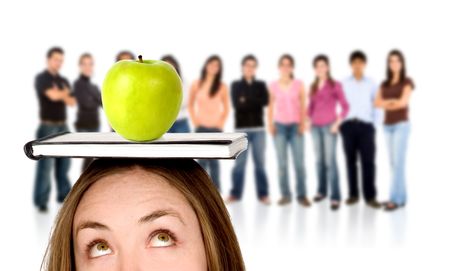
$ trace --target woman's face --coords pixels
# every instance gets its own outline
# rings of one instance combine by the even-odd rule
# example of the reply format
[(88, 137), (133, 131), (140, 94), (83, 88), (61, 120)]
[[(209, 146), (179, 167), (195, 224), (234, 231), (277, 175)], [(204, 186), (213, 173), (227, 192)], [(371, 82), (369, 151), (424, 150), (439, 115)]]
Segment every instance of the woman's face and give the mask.
[(285, 58), (283, 58), (280, 63), (279, 65), (279, 69), (281, 77), (290, 77), (293, 72), (293, 66), (289, 59)]
[(213, 60), (209, 62), (206, 67), (207, 74), (216, 76), (214, 75), (218, 74), (218, 73), (220, 69), (220, 65), (219, 61), (215, 60)]
[(76, 269), (85, 271), (116, 270), (165, 270), (207, 271), (207, 266), (205, 250), (198, 220), (194, 211), (186, 199), (179, 191), (168, 184), (162, 177), (137, 168), (128, 171), (107, 176), (94, 183), (86, 192), (78, 205), (73, 222), (73, 233)]
[(397, 55), (393, 55), (389, 57), (389, 68), (392, 72), (397, 73), (399, 73), (400, 72), (402, 68), (402, 64), (400, 59)]
[(329, 66), (328, 65), (325, 61), (321, 60), (319, 60), (315, 65), (315, 72), (317, 77), (324, 79), (328, 77), (329, 70)]

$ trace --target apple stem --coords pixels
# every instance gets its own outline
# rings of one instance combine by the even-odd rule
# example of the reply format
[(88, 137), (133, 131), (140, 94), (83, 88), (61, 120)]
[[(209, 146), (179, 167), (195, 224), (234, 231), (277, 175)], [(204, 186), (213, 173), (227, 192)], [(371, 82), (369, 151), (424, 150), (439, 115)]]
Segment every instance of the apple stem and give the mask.
[(143, 63), (143, 60), (142, 55), (139, 55), (138, 58), (140, 63)]

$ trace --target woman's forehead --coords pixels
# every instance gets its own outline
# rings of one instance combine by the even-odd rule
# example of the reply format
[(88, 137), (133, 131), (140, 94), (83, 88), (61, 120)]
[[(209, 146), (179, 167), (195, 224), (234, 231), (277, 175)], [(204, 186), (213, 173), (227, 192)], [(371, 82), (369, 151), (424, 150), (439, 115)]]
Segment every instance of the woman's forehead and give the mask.
[(87, 217), (118, 216), (126, 214), (128, 216), (140, 216), (142, 212), (159, 209), (174, 209), (181, 213), (189, 213), (190, 206), (184, 195), (174, 187), (169, 184), (168, 180), (154, 173), (138, 168), (134, 168), (129, 170), (108, 175), (94, 183), (84, 194), (77, 208), (75, 216), (75, 222), (80, 219)]

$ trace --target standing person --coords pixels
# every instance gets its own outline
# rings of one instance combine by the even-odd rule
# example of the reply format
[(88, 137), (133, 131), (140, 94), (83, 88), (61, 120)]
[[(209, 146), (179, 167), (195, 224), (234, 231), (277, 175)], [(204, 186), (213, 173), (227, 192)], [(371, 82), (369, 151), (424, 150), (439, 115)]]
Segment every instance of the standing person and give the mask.
[(355, 204), (359, 201), (359, 187), (357, 162), (359, 156), (362, 173), (362, 190), (364, 199), (368, 206), (379, 209), (380, 205), (377, 201), (375, 156), (376, 152), (375, 140), (376, 131), (375, 126), (377, 121), (378, 111), (374, 105), (376, 95), (377, 87), (374, 81), (364, 75), (364, 70), (366, 65), (367, 59), (366, 55), (361, 51), (354, 51), (350, 56), (349, 60), (352, 71), (352, 75), (343, 81), (344, 92), (350, 106), (350, 110), (340, 129), (343, 140), (344, 153), (346, 158), (347, 172), (349, 191), (349, 196), (346, 202), (349, 206)]
[[(256, 70), (258, 65), (258, 61), (254, 55), (246, 55), (241, 62), (242, 71), (243, 75), (241, 79), (233, 82), (231, 88), (232, 103), (235, 110), (235, 125), (236, 131), (246, 133), (248, 138), (249, 146), (251, 150), (254, 163), (256, 187), (258, 200), (264, 204), (270, 204), (267, 177), (265, 169), (265, 133), (263, 117), (264, 108), (268, 103), (268, 91), (264, 81), (256, 80)], [(241, 199), (243, 193), (244, 183), (244, 178), (248, 151), (242, 153), (236, 160), (232, 173), (232, 187), (228, 201), (229, 203), (237, 201)]]
[[(37, 133), (37, 138), (45, 137), (54, 134), (69, 131), (66, 122), (66, 105), (72, 106), (76, 104), (76, 100), (72, 96), (68, 80), (60, 75), (59, 72), (62, 66), (64, 58), (64, 52), (62, 48), (58, 47), (53, 47), (48, 50), (47, 55), (47, 68), (42, 72), (38, 74), (35, 80), (35, 86), (39, 102), (40, 114), (40, 124)], [(67, 158), (57, 158), (55, 159), (40, 159), (37, 164), (34, 191), (34, 203), (40, 212), (46, 212), (50, 192), (51, 170), (54, 164), (57, 189), (57, 202), (63, 202), (71, 187), (71, 184), (68, 177), (68, 173), (71, 161)]]
[(132, 60), (136, 59), (134, 54), (130, 51), (126, 50), (122, 50), (124, 51), (120, 51), (116, 56), (116, 62), (123, 60)]
[(298, 203), (306, 207), (310, 206), (310, 202), (307, 197), (306, 184), (306, 177), (304, 163), (304, 139), (306, 112), (306, 98), (304, 85), (302, 81), (294, 78), (293, 70), (294, 68), (294, 59), (290, 54), (285, 54), (280, 57), (278, 64), (280, 74), (280, 78), (270, 84), (270, 98), (268, 110), (268, 119), (269, 131), (274, 137), (276, 152), (277, 152), (279, 185), (282, 196), (278, 202), (279, 206), (289, 204), (292, 200), (292, 195), (289, 184), (288, 163), (288, 144), (292, 153), (296, 177), (296, 194)]
[[(222, 73), (222, 62), (219, 56), (213, 55), (206, 60), (201, 72), (201, 77), (192, 84), (190, 91), (188, 103), (188, 107), (192, 122), (196, 132), (222, 132), (229, 110), (229, 96), (227, 86), (221, 81)], [(209, 160), (199, 160), (200, 165), (210, 174), (213, 181), (220, 192), (220, 173), (219, 162), (214, 158)]]
[[(328, 57), (324, 55), (317, 55), (313, 61), (313, 66), (315, 70), (316, 77), (311, 87), (310, 98), (310, 103), (308, 109), (308, 114), (312, 123), (312, 134), (316, 156), (318, 187), (318, 192), (314, 199), (315, 202), (321, 202), (327, 195), (328, 185), (331, 186), (331, 210), (339, 210), (341, 197), (339, 183), (339, 176), (336, 159), (336, 145), (339, 128), (341, 122), (347, 115), (349, 108), (341, 84), (333, 79), (330, 72), (329, 61)], [(339, 103), (341, 111), (338, 116), (336, 109)]]
[(410, 131), (409, 114), (409, 104), (410, 98), (414, 85), (412, 79), (407, 76), (405, 60), (403, 54), (398, 50), (392, 50), (389, 54), (387, 60), (387, 77), (382, 84), (380, 89), (377, 94), (375, 105), (385, 111), (384, 127), (388, 148), (392, 176), (390, 198), (389, 202), (385, 206), (385, 210), (392, 211), (405, 205), (407, 199), (405, 169), (407, 145)]
[[(74, 85), (74, 95), (77, 99), (78, 105), (77, 119), (75, 123), (75, 127), (78, 132), (98, 132), (100, 128), (99, 114), (98, 110), (102, 105), (100, 89), (90, 81), (93, 74), (93, 69), (94, 63), (92, 55), (88, 53), (83, 53), (79, 59), (79, 64), (80, 74)], [(81, 169), (84, 171), (93, 159), (91, 158), (85, 158)]]
[[(189, 133), (190, 131), (188, 119), (188, 114), (187, 103), (188, 97), (184, 81), (183, 82), (183, 98), (179, 113), (175, 122), (169, 130), (168, 132), (171, 133)], [(161, 58), (161, 60), (166, 62), (172, 65), (177, 72), (181, 79), (183, 79), (181, 73), (180, 67), (178, 61), (171, 55), (166, 55)]]

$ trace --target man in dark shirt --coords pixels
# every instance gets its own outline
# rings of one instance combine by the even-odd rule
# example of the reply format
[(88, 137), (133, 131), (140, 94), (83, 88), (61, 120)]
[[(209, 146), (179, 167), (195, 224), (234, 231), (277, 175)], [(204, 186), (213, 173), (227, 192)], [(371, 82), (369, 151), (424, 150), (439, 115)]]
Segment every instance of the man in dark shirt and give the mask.
[[(36, 76), (35, 83), (40, 111), (40, 124), (37, 133), (37, 138), (45, 137), (54, 134), (68, 131), (66, 123), (66, 105), (73, 106), (77, 102), (71, 94), (68, 80), (58, 74), (63, 62), (64, 54), (62, 49), (58, 47), (53, 47), (47, 53), (47, 69)], [(62, 203), (71, 188), (71, 184), (68, 178), (68, 173), (70, 165), (70, 160), (66, 158), (57, 158), (55, 159), (42, 159), (38, 161), (35, 181), (34, 194), (34, 203), (40, 211), (45, 212), (47, 209), (47, 205), (50, 192), (51, 170), (54, 162), (55, 167), (55, 174), (57, 186), (57, 201)]]
[[(93, 67), (94, 63), (92, 55), (86, 53), (81, 55), (79, 61), (80, 75), (74, 84), (74, 94), (76, 98), (78, 106), (77, 119), (75, 123), (75, 126), (78, 132), (98, 132), (100, 127), (99, 114), (99, 109), (102, 105), (100, 89), (96, 85), (92, 83), (90, 79), (93, 73)], [(92, 162), (93, 158), (86, 158), (83, 163), (82, 170), (86, 169), (88, 165)]]
[[(254, 162), (256, 186), (258, 199), (265, 204), (270, 204), (267, 177), (265, 169), (265, 132), (263, 118), (264, 107), (268, 104), (268, 91), (265, 82), (261, 81), (255, 79), (257, 64), (257, 59), (252, 55), (246, 55), (241, 62), (243, 75), (242, 79), (232, 83), (231, 90), (232, 103), (235, 111), (235, 125), (236, 131), (247, 133), (248, 139)], [(230, 195), (227, 201), (229, 203), (237, 201), (241, 199), (243, 191), (245, 170), (248, 151), (241, 154), (237, 159), (232, 172), (232, 187)]]

